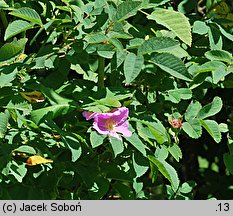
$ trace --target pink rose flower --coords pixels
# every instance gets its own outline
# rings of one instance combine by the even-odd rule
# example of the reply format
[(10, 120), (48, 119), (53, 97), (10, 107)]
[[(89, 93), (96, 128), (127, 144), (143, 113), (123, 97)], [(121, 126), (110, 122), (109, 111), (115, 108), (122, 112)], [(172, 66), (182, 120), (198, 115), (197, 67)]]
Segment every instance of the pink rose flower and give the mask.
[(99, 133), (102, 134), (108, 134), (118, 139), (121, 139), (118, 133), (124, 134), (122, 135), (129, 138), (132, 134), (132, 132), (128, 130), (129, 124), (127, 120), (129, 112), (128, 108), (124, 107), (120, 108), (114, 109), (110, 112), (104, 113), (97, 113), (95, 112), (93, 113), (85, 111), (83, 112), (83, 116), (88, 120), (94, 118), (93, 128)]
[(99, 114), (96, 112), (91, 112), (85, 111), (84, 110), (83, 115), (86, 119), (87, 120), (89, 120), (93, 118), (97, 115)]

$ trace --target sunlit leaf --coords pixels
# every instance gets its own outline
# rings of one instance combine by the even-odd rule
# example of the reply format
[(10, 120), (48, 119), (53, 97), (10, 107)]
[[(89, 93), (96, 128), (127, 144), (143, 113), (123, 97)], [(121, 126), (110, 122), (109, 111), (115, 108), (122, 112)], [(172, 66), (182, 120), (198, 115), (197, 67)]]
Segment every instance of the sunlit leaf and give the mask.
[(150, 19), (154, 20), (159, 24), (164, 26), (175, 33), (177, 37), (181, 39), (182, 41), (190, 46), (192, 42), (191, 27), (187, 17), (183, 14), (182, 13), (171, 10), (163, 9), (159, 9), (152, 12), (152, 14), (147, 16), (148, 19)]
[(216, 114), (221, 110), (223, 105), (222, 101), (220, 97), (216, 96), (211, 103), (208, 104), (203, 107), (199, 112), (197, 116), (198, 118), (202, 119), (212, 116)]
[(34, 155), (36, 154), (36, 150), (32, 147), (27, 145), (23, 145), (21, 146), (16, 149), (14, 149), (14, 151), (19, 152), (26, 153)]
[(42, 26), (42, 22), (40, 17), (38, 13), (33, 9), (28, 7), (24, 7), (14, 10), (11, 12), (9, 13), (12, 15), (26, 20), (39, 25)]
[(200, 121), (197, 119), (192, 119), (188, 121), (183, 123), (182, 125), (182, 129), (192, 138), (196, 139), (200, 137), (202, 133), (202, 130)]
[(27, 22), (27, 21), (20, 20), (16, 20), (14, 21), (8, 25), (8, 26), (5, 33), (4, 38), (5, 41), (18, 34), (24, 32), (29, 29), (33, 28), (33, 24)]
[(212, 120), (204, 120), (200, 119), (200, 121), (202, 125), (215, 141), (215, 142), (219, 143), (220, 142), (222, 137), (221, 134), (219, 126), (216, 121)]

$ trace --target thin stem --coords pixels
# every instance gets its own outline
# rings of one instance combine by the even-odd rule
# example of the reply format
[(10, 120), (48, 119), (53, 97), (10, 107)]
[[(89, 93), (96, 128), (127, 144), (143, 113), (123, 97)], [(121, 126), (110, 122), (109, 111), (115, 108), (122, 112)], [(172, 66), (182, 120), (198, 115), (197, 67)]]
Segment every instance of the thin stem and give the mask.
[(139, 11), (147, 16), (151, 15), (149, 14), (144, 11), (140, 9)]
[(104, 77), (105, 73), (104, 75), (105, 63), (105, 59), (103, 57), (99, 57), (99, 61), (98, 72), (98, 90), (100, 90), (104, 88)]

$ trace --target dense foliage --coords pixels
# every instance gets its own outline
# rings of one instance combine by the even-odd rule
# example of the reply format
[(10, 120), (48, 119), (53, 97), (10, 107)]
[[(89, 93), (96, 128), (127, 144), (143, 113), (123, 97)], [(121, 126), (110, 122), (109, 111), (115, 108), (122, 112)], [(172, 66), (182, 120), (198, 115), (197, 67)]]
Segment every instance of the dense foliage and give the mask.
[(232, 96), (233, 80), (232, 52), (233, 46), (233, 2), (229, 0), (135, 0), (53, 0), (0, 0), (0, 7), (0, 189), (0, 199), (213, 199), (232, 199), (233, 181), (233, 100)]

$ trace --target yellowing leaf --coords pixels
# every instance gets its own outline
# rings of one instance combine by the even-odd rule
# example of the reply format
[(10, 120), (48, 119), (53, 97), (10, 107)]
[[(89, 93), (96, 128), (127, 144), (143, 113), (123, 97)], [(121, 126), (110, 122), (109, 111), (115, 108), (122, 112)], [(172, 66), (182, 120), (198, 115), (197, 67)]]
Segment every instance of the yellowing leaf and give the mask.
[(223, 1), (224, 2), (222, 2), (215, 7), (214, 10), (217, 14), (228, 14), (230, 11), (230, 9), (227, 3)]
[(19, 94), (23, 95), (21, 96), (30, 102), (31, 103), (45, 102), (44, 101), (45, 99), (41, 92), (37, 91), (32, 91), (34, 92), (22, 92)]
[(16, 60), (15, 62), (19, 62), (20, 61), (26, 57), (28, 56), (25, 54), (21, 54)]
[(34, 156), (29, 157), (26, 162), (28, 164), (26, 165), (33, 166), (40, 164), (47, 163), (52, 163), (53, 161), (54, 160), (44, 158), (38, 155), (34, 155)]

